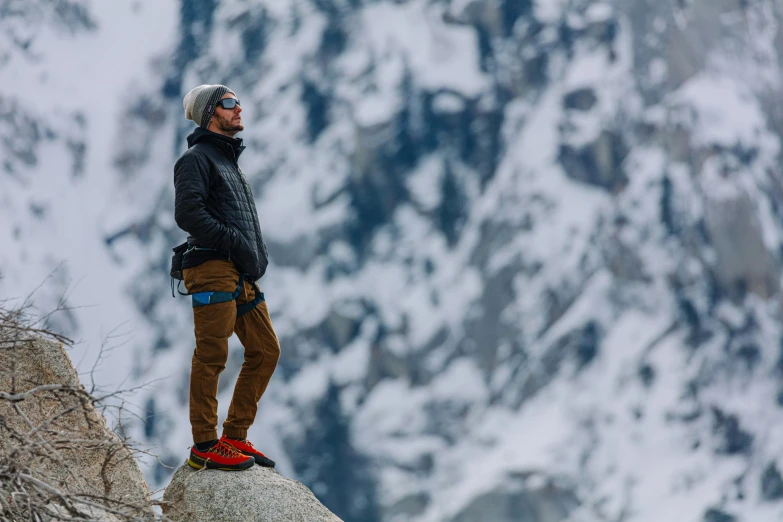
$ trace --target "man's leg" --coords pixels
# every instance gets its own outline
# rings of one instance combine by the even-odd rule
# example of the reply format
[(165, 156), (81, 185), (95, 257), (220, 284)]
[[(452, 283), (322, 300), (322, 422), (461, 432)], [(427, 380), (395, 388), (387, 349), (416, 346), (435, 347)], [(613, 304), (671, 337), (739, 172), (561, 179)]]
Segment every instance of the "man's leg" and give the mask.
[[(270, 319), (266, 303), (262, 301), (251, 311), (236, 319), (235, 331), (244, 348), (244, 360), (234, 390), (227, 417), (223, 424), (223, 434), (231, 438), (239, 439), (246, 438), (248, 429), (255, 419), (259, 400), (265, 391), (277, 364), (280, 354), (280, 346)], [(238, 300), (239, 304), (255, 299), (255, 290), (251, 283), (245, 282), (244, 289)]]
[[(196, 346), (192, 359), (190, 382), (190, 419), (194, 443), (204, 442), (217, 439), (217, 411), (218, 407), (217, 396), (219, 375), (224, 370), (228, 355), (228, 339), (232, 335), (236, 319), (236, 302), (231, 301), (206, 305), (193, 308)], [(208, 291), (236, 291), (239, 275), (230, 261), (210, 260), (195, 267), (183, 270), (183, 276), (188, 293), (194, 293)]]

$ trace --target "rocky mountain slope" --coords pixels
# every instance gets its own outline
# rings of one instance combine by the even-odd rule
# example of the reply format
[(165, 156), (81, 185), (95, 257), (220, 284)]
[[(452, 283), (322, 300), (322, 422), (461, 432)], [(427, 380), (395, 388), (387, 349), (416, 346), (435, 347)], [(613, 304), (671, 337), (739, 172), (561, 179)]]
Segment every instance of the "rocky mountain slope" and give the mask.
[[(780, 291), (783, 114), (780, 110), (781, 13), (775, 2), (685, 0), (609, 2), (572, 0), (420, 1), (301, 0), (289, 2), (192, 0), (163, 13), (140, 1), (123, 16), (92, 3), (53, 3), (95, 18), (92, 24), (56, 21), (85, 34), (59, 34), (39, 51), (56, 56), (55, 42), (81, 38), (84, 56), (97, 56), (116, 28), (158, 24), (127, 67), (109, 58), (121, 75), (103, 74), (116, 118), (82, 108), (84, 125), (64, 123), (70, 136), (63, 139), (47, 116), (51, 100), (19, 122), (19, 92), (5, 92), (3, 130), (9, 137), (2, 180), (5, 214), (20, 228), (2, 227), (0, 244), (40, 249), (34, 258), (68, 258), (69, 252), (31, 244), (58, 223), (19, 203), (34, 195), (50, 198), (56, 187), (81, 185), (89, 195), (84, 223), (101, 220), (85, 252), (100, 257), (101, 270), (118, 277), (105, 318), (134, 315), (138, 337), (123, 352), (135, 382), (163, 379), (138, 394), (138, 406), (149, 421), (128, 427), (140, 441), (156, 447), (170, 466), (180, 465), (190, 441), (186, 415), (188, 371), (193, 344), (190, 303), (167, 296), (170, 249), (185, 237), (173, 222), (172, 166), (191, 127), (182, 117), (181, 96), (197, 83), (225, 83), (237, 92), (245, 110), (243, 169), (251, 177), (272, 264), (261, 281), (284, 352), (251, 434), (284, 472), (303, 481), (344, 521), (517, 521), (521, 514), (534, 521), (763, 521), (783, 518), (780, 452), (782, 347)], [(241, 348), (234, 338), (220, 404), (226, 406), (241, 359)], [(28, 257), (2, 250), (0, 269), (22, 279)], [(2, 73), (37, 70), (12, 46)], [(147, 462), (150, 483), (165, 483), (173, 470)], [(74, 170), (80, 142), (84, 142), (83, 177), (50, 174)], [(38, 122), (38, 141), (21, 139), (31, 117)], [(47, 167), (45, 147), (60, 148), (59, 162)], [(64, 106), (94, 108), (94, 97)]]

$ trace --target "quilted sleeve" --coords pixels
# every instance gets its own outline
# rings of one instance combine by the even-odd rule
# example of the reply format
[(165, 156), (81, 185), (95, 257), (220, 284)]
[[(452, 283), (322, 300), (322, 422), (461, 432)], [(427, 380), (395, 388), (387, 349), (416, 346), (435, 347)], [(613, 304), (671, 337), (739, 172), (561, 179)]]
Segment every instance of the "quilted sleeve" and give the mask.
[(210, 182), (210, 170), (207, 160), (195, 154), (185, 154), (177, 162), (174, 167), (175, 205), (175, 220), (178, 226), (194, 238), (199, 246), (214, 248), (226, 254), (230, 253), (236, 243), (236, 231), (217, 220), (207, 211), (206, 202), (209, 194)]

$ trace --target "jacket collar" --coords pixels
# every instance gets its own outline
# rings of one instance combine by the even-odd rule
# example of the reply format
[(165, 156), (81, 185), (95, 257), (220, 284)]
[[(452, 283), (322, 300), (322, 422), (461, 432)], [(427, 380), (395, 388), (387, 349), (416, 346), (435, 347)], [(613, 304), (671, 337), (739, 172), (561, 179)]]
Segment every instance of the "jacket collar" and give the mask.
[(215, 147), (223, 153), (227, 158), (236, 162), (242, 152), (245, 148), (242, 138), (233, 138), (207, 130), (201, 127), (197, 127), (187, 138), (189, 148), (200, 142), (207, 143)]

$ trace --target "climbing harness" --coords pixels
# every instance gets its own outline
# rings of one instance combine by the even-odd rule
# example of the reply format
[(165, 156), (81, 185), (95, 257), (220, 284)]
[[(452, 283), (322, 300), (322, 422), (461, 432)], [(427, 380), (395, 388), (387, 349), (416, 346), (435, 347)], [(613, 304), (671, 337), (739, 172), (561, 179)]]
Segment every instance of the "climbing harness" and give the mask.
[[(223, 292), (211, 291), (192, 293), (192, 304), (193, 308), (206, 305), (230, 301), (237, 299), (240, 294), (243, 287), (244, 278), (245, 274), (240, 274), (238, 286), (234, 292)], [(246, 313), (250, 312), (257, 304), (265, 300), (264, 295), (254, 281), (252, 284), (255, 289), (255, 300), (242, 304), (237, 303), (237, 317), (240, 317)]]
[[(192, 295), (192, 308), (208, 305), (236, 300), (242, 292), (245, 277), (245, 273), (240, 274), (237, 288), (234, 292), (216, 291), (211, 291), (197, 292), (192, 294), (186, 293), (182, 293), (179, 289), (179, 284), (183, 281), (182, 270), (182, 261), (185, 254), (193, 250), (215, 250), (215, 249), (190, 246), (186, 242), (173, 248), (174, 254), (172, 259), (171, 280), (172, 297), (176, 297), (174, 293), (174, 280), (178, 278), (177, 291), (180, 295)], [(237, 303), (237, 318), (249, 312), (256, 307), (258, 303), (265, 301), (264, 292), (263, 294), (255, 281), (251, 283), (255, 290), (255, 300), (242, 304)]]

